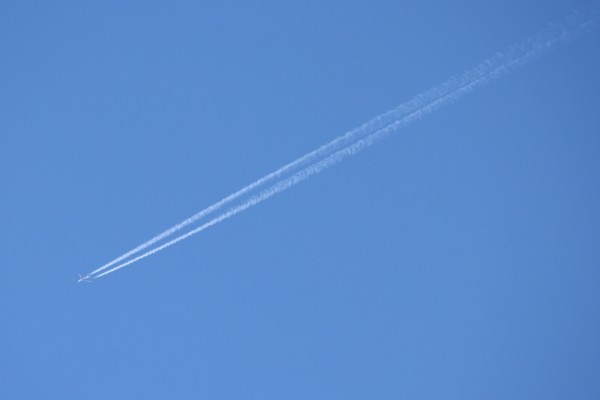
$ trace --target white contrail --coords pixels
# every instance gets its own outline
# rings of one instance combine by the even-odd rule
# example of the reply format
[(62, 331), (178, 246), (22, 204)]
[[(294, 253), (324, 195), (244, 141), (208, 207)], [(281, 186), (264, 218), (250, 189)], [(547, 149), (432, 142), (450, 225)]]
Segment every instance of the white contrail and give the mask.
[(474, 76), (480, 76), (486, 74), (492, 66), (490, 63), (483, 63), (471, 71), (464, 72), (400, 105), (395, 108), (377, 116), (360, 126), (306, 154), (261, 178), (177, 224), (131, 250), (91, 272), (89, 276), (94, 275), (129, 257), (142, 251), (156, 243), (171, 236), (178, 231), (217, 211), (226, 205), (260, 187), (284, 176), (347, 145), (386, 126), (404, 116), (456, 90), (473, 80)]
[[(581, 13), (576, 13), (566, 19), (565, 24), (542, 32), (512, 47), (506, 53), (498, 53), (475, 68), (452, 78), (402, 105), (373, 119), (367, 123), (328, 143), (236, 192), (102, 267), (89, 274), (95, 274), (171, 235), (175, 232), (220, 208), (252, 190), (313, 161), (313, 163), (291, 176), (284, 179), (246, 201), (185, 234), (94, 277), (99, 278), (158, 252), (237, 214), (279, 193), (343, 160), (347, 156), (352, 155), (375, 143), (388, 135), (434, 111), (439, 107), (455, 101), (475, 88), (481, 86), (526, 63), (548, 50), (558, 43), (569, 40), (581, 33), (587, 32), (598, 24), (600, 7), (596, 6), (591, 13), (591, 17), (584, 19)], [(337, 151), (323, 159), (315, 161), (336, 150)], [(347, 146), (338, 151), (343, 145)]]
[[(309, 164), (354, 141), (390, 124), (390, 123), (444, 95), (455, 90), (471, 80), (472, 71), (452, 78), (443, 84), (419, 95), (407, 102), (391, 110), (377, 116), (360, 126), (306, 154), (248, 185), (168, 229), (115, 259), (92, 271), (89, 275), (94, 275), (172, 235), (178, 231), (217, 211), (226, 205), (256, 189), (284, 176), (303, 166)], [(483, 73), (487, 65), (481, 65), (479, 73)]]

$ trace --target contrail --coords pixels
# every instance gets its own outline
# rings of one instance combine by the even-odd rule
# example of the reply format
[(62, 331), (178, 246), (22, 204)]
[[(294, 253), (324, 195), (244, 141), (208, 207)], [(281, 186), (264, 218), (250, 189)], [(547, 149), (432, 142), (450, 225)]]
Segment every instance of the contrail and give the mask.
[[(178, 231), (217, 211), (226, 205), (260, 187), (265, 185), (323, 157), (338, 149), (388, 125), (392, 122), (432, 101), (462, 86), (471, 79), (468, 72), (459, 76), (454, 77), (443, 84), (419, 95), (407, 102), (391, 110), (377, 116), (360, 126), (285, 165), (274, 172), (270, 173), (206, 208), (161, 233), (124, 254), (93, 271), (89, 275), (94, 275), (129, 257), (142, 251), (156, 243), (172, 235)], [(482, 65), (482, 70), (486, 67)]]
[(404, 116), (456, 90), (471, 81), (475, 75), (480, 76), (486, 74), (491, 65), (483, 63), (471, 71), (468, 71), (456, 76), (441, 84), (386, 112), (375, 117), (358, 127), (285, 165), (274, 172), (270, 173), (206, 208), (161, 233), (131, 250), (91, 272), (89, 276), (94, 275), (142, 251), (156, 243), (171, 236), (182, 229), (215, 212), (228, 204), (260, 187), (265, 185), (323, 157), (338, 149), (386, 126)]
[[(600, 4), (597, 4), (587, 15), (577, 12), (566, 18), (564, 24), (554, 26), (509, 48), (505, 53), (498, 53), (473, 69), (456, 76), (441, 84), (417, 96), (408, 102), (374, 118), (368, 122), (271, 173), (207, 208), (107, 264), (89, 274), (99, 278), (156, 253), (241, 212), (285, 190), (370, 146), (401, 128), (431, 113), (438, 108), (457, 100), (474, 89), (487, 83), (523, 65), (552, 48), (557, 44), (570, 40), (583, 33), (590, 31), (598, 25)], [(160, 246), (100, 274), (96, 274), (133, 255), (221, 208), (225, 205), (257, 188), (296, 170), (302, 166), (306, 167), (247, 200), (198, 227)]]

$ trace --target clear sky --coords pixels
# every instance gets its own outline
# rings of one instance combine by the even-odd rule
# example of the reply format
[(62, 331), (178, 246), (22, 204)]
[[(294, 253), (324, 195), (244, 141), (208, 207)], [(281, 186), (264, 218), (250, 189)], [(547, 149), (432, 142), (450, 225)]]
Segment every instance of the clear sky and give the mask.
[(596, 399), (600, 397), (600, 111), (600, 34), (598, 30), (555, 50), (423, 119), (373, 147), (267, 201), (173, 247), (90, 284), (76, 284), (77, 273), (87, 273), (267, 173), (519, 41), (593, 1), (436, 1), (169, 2), (149, 1), (5, 1), (0, 8), (0, 180), (0, 267), (0, 399), (208, 398), (213, 399), (441, 399)]

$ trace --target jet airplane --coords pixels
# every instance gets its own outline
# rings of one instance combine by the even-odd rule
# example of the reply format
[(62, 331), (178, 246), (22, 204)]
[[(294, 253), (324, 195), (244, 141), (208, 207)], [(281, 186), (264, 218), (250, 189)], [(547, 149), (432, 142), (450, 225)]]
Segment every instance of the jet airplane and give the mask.
[(89, 275), (83, 276), (80, 274), (79, 273), (79, 278), (77, 282), (78, 283), (84, 282), (91, 283), (91, 281), (92, 277)]

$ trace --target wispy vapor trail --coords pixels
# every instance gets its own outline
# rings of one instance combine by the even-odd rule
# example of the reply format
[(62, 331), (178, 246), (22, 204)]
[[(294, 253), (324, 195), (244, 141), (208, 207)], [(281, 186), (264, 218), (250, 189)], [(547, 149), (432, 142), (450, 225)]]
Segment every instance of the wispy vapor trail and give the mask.
[(131, 250), (91, 272), (90, 275), (94, 275), (142, 251), (158, 242), (171, 236), (175, 233), (188, 226), (215, 212), (243, 196), (304, 166), (324, 157), (341, 148), (386, 126), (404, 116), (456, 90), (471, 81), (474, 75), (484, 75), (491, 66), (484, 63), (475, 69), (456, 76), (441, 84), (388, 111), (373, 118), (360, 126), (283, 166), (277, 170), (261, 178), (177, 224)]
[(261, 178), (177, 224), (106, 264), (91, 272), (90, 275), (94, 275), (131, 256), (140, 252), (186, 227), (217, 211), (241, 197), (300, 168), (317, 160), (360, 138), (372, 133), (411, 112), (461, 86), (469, 79), (467, 73), (453, 78), (443, 84), (419, 95), (407, 102), (391, 110), (377, 116), (360, 126), (285, 165), (277, 170)]
[[(417, 96), (408, 102), (371, 120), (357, 128), (286, 165), (223, 199), (89, 274), (99, 278), (158, 252), (237, 214), (281, 192), (374, 144), (378, 141), (439, 108), (456, 100), (475, 89), (523, 65), (552, 48), (559, 43), (567, 41), (597, 26), (600, 19), (599, 12), (600, 6), (596, 7), (586, 14), (575, 13), (567, 18), (563, 25), (556, 25), (510, 48), (505, 53), (498, 53), (473, 69), (456, 76), (441, 84)], [(265, 190), (198, 227), (141, 255), (107, 270), (110, 267), (168, 237), (187, 226), (215, 212), (224, 206), (262, 186), (279, 178), (284, 178)], [(284, 177), (295, 171), (292, 176)]]

